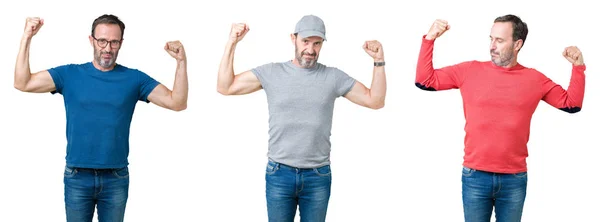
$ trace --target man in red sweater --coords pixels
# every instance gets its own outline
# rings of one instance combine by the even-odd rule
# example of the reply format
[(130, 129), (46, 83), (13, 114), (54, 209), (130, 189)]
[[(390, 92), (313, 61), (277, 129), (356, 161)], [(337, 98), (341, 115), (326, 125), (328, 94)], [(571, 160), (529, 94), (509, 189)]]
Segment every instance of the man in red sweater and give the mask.
[(576, 113), (580, 111), (583, 103), (585, 83), (585, 65), (580, 50), (574, 46), (566, 47), (562, 55), (572, 64), (572, 72), (569, 86), (566, 90), (535, 69), (526, 67), (517, 62), (517, 56), (525, 41), (528, 31), (527, 25), (517, 16), (508, 14), (495, 19), (490, 33), (490, 49), (491, 61), (468, 61), (436, 69), (432, 65), (434, 41), (450, 28), (446, 21), (436, 20), (423, 38), (416, 73), (416, 86), (423, 90), (434, 91), (457, 89), (461, 92), (466, 123), (465, 127), (464, 158), (462, 174), (462, 194), (465, 222), (489, 222), (494, 206), (497, 222), (520, 221), (526, 194), (527, 180), (527, 171), (526, 160), (531, 118), (541, 100), (556, 108), (569, 113)]

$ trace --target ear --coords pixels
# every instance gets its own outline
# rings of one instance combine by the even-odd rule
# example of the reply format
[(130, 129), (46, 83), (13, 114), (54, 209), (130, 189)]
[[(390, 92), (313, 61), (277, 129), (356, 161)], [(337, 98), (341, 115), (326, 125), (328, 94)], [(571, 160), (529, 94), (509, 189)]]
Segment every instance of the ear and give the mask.
[(94, 40), (91, 35), (89, 36), (88, 36), (91, 46), (94, 47), (94, 41), (93, 43)]
[(296, 36), (292, 33), (291, 35), (290, 33), (291, 40), (294, 45), (296, 41)]
[(520, 39), (516, 41), (515, 44), (515, 48), (513, 48), (517, 51), (520, 51), (521, 47), (522, 49), (523, 44), (523, 40), (521, 39)]

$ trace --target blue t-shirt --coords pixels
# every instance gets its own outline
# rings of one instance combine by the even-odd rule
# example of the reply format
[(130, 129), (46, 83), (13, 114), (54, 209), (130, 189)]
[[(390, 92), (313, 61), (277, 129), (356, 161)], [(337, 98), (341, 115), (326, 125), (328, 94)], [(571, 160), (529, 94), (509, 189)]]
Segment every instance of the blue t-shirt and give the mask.
[(95, 68), (92, 62), (81, 64), (71, 64), (59, 66), (48, 70), (56, 86), (56, 90), (52, 94), (59, 93), (63, 95), (66, 114), (66, 135), (67, 139), (66, 160), (67, 165), (71, 167), (92, 168), (121, 168), (128, 165), (130, 123), (137, 102), (142, 101), (149, 103), (147, 96), (160, 83), (143, 72), (117, 64), (113, 70), (104, 72)]

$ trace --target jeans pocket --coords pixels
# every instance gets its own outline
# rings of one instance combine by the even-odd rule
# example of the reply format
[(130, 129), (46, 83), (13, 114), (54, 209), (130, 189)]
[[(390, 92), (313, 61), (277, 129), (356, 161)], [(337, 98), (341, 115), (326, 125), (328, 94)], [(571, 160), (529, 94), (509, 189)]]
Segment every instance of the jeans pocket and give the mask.
[(513, 176), (517, 178), (527, 178), (527, 172), (523, 172), (519, 173), (514, 173)]
[(269, 161), (266, 167), (266, 170), (265, 171), (267, 175), (271, 175), (278, 171), (279, 168), (277, 163), (276, 163)]
[(77, 169), (71, 167), (65, 166), (64, 173), (64, 177), (67, 178), (71, 178), (77, 174)]
[(325, 166), (313, 169), (313, 170), (317, 175), (322, 176), (330, 176), (331, 174), (331, 170), (329, 165)]
[(463, 166), (462, 171), (462, 175), (466, 177), (468, 177), (472, 175), (476, 170), (472, 169), (468, 167)]
[(115, 177), (120, 178), (125, 178), (129, 177), (129, 174), (128, 167), (124, 167), (122, 168), (113, 170), (112, 172)]

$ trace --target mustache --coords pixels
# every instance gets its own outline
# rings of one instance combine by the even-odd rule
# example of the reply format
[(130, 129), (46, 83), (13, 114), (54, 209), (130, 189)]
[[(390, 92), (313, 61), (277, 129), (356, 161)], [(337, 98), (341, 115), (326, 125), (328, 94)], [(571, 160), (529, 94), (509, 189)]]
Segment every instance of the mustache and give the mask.
[(301, 55), (305, 55), (316, 56), (316, 52), (310, 53), (302, 52)]
[(107, 54), (110, 54), (108, 55), (114, 56), (114, 53), (112, 52), (102, 52), (101, 51), (100, 56)]

